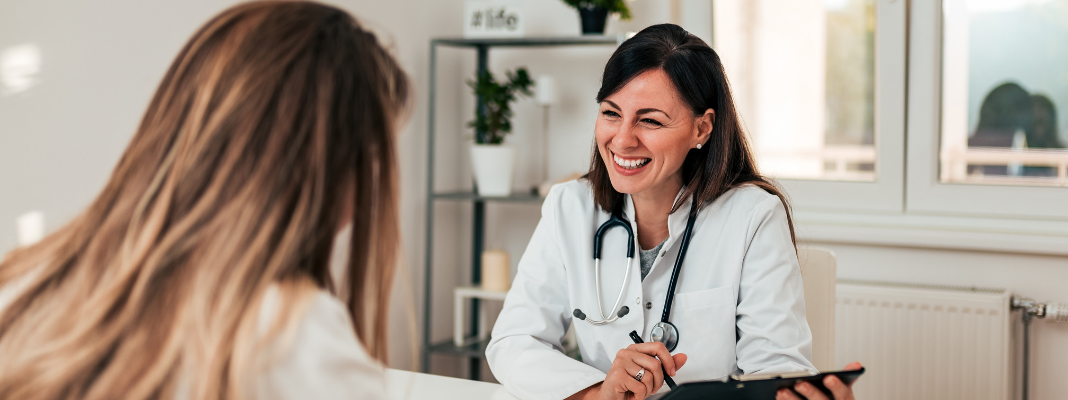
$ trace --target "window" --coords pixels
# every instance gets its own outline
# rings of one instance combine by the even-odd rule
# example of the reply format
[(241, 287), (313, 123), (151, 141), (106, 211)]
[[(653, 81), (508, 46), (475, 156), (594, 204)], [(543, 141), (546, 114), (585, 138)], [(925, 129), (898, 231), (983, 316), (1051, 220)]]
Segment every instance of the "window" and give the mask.
[[(713, 47), (720, 54), (762, 171), (775, 177), (791, 197), (801, 240), (1018, 251), (1062, 254), (1068, 232), (1068, 195), (1065, 166), (1068, 152), (1068, 74), (1063, 66), (1068, 64), (1068, 0), (714, 0), (713, 5)], [(983, 103), (991, 98), (988, 111), (1012, 110), (1020, 121), (999, 132), (986, 127), (1001, 125), (984, 120)]]
[(721, 55), (741, 113), (748, 128), (763, 172), (774, 177), (859, 181), (874, 181), (876, 161), (874, 116), (875, 92), (874, 62), (875, 56), (875, 0), (827, 0), (820, 2), (776, 1), (718, 1), (714, 3), (715, 28), (714, 46)]
[(796, 209), (899, 212), (903, 210), (906, 42), (906, 9), (904, 1), (872, 0), (715, 0), (713, 4), (713, 46), (722, 58), (745, 127), (751, 136), (761, 172), (776, 178), (790, 194)]
[[(989, 219), (977, 226), (986, 229), (1003, 221), (1013, 221), (1006, 229), (1016, 232), (1033, 232), (1057, 236), (1061, 242), (1068, 233), (1068, 191), (1064, 187), (1065, 149), (1038, 146), (1056, 145), (1048, 131), (1058, 132), (1063, 145), (1064, 128), (1050, 129), (1040, 136), (1033, 133), (1037, 98), (1047, 97), (1055, 109), (1068, 107), (1064, 99), (1068, 86), (1062, 66), (1068, 59), (1068, 38), (1065, 34), (1068, 0), (946, 0), (939, 2), (913, 2), (910, 13), (907, 176), (906, 198), (908, 214)], [(1011, 118), (998, 117), (996, 113), (1008, 114)], [(1063, 118), (1056, 126), (1064, 127)]]
[(949, 183), (1050, 186), (1068, 186), (1068, 130), (1068, 73), (1064, 73), (1068, 60), (1068, 0), (947, 0), (943, 2), (942, 105), (940, 182)]

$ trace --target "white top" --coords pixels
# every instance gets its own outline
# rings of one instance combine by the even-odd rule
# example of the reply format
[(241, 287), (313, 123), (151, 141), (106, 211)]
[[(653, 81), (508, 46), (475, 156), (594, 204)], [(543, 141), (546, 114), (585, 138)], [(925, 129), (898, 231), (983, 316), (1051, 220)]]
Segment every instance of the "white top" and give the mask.
[[(600, 319), (595, 293), (595, 278), (592, 248), (594, 232), (610, 215), (596, 210), (591, 190), (585, 181), (574, 181), (554, 186), (543, 205), (541, 219), (519, 264), (518, 272), (496, 324), (487, 351), (488, 363), (496, 378), (513, 394), (522, 399), (559, 400), (604, 380), (617, 351), (633, 344), (628, 335), (634, 329), (648, 342), (650, 329), (660, 320), (668, 284), (691, 203), (689, 199), (668, 219), (669, 237), (643, 282), (635, 261), (622, 297), (631, 313), (608, 325), (596, 326), (574, 319), (571, 312), (577, 307), (593, 319)], [(816, 372), (810, 361), (811, 334), (806, 320), (802, 279), (781, 200), (757, 187), (748, 186), (727, 191), (698, 215), (688, 253), (680, 273), (670, 321), (678, 327), (680, 339), (675, 353), (686, 353), (689, 359), (673, 379), (677, 382), (716, 379), (733, 373)], [(627, 242), (625, 229), (610, 229), (603, 240), (600, 296), (605, 307), (612, 307), (623, 283)], [(573, 320), (582, 362), (564, 355), (561, 340)], [(637, 233), (631, 198), (626, 195), (625, 214)]]
[[(288, 338), (280, 337), (277, 342), (283, 342), (285, 351), (264, 371), (254, 378), (255, 398), (263, 400), (304, 399), (352, 399), (369, 400), (386, 399), (384, 367), (370, 356), (359, 342), (353, 330), (347, 310), (343, 303), (325, 291), (319, 290), (313, 296), (293, 335)], [(280, 299), (277, 287), (270, 287), (260, 309), (260, 331), (266, 331), (278, 309)], [(23, 290), (33, 274), (29, 274), (0, 289), (0, 312)], [(177, 398), (187, 398), (182, 388), (178, 390)]]
[[(307, 308), (285, 355), (264, 372), (258, 375), (255, 382), (256, 398), (264, 400), (283, 399), (385, 399), (384, 367), (370, 356), (359, 342), (353, 330), (347, 309), (342, 302), (325, 291), (319, 290)], [(279, 298), (277, 288), (271, 287), (261, 309), (261, 328), (266, 328), (278, 305)]]

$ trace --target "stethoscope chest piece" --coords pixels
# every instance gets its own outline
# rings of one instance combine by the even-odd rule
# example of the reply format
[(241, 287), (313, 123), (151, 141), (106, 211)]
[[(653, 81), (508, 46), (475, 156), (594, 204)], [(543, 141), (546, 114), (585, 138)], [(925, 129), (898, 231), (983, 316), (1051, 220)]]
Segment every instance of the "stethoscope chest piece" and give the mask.
[(657, 322), (650, 332), (650, 340), (663, 343), (669, 352), (673, 352), (677, 346), (679, 338), (679, 333), (677, 328), (670, 322)]

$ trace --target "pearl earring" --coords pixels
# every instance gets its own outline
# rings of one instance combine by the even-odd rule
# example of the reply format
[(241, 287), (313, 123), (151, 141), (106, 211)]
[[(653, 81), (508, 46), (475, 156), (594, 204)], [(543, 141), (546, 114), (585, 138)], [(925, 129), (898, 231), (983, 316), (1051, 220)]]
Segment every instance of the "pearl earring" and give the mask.
[(696, 145), (696, 149), (700, 150), (702, 147), (702, 143), (701, 145), (700, 143)]

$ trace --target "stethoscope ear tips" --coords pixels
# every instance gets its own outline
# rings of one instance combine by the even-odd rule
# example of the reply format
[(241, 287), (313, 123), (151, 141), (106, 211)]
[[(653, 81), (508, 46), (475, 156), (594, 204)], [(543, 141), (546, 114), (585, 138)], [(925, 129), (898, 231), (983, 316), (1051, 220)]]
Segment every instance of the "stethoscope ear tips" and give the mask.
[(586, 315), (579, 309), (575, 309), (573, 312), (573, 316), (578, 319), (581, 320), (586, 320)]
[(621, 318), (629, 313), (629, 307), (625, 306), (623, 306), (617, 313), (617, 318)]

